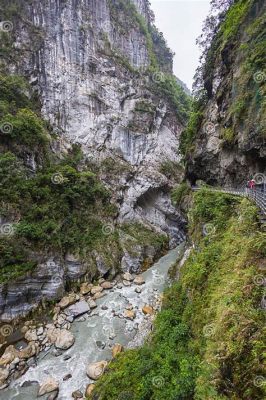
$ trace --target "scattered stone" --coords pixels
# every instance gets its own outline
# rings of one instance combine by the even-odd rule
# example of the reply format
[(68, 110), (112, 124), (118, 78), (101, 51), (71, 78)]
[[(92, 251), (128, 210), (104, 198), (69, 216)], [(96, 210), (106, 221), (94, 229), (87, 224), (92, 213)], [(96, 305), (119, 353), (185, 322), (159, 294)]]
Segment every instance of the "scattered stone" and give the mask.
[(75, 338), (72, 333), (65, 329), (62, 329), (61, 331), (60, 329), (55, 342), (55, 347), (62, 350), (66, 350), (70, 348), (74, 343), (75, 342)]
[(63, 377), (63, 381), (65, 381), (69, 380), (72, 376), (70, 373), (68, 374)]
[(120, 283), (118, 283), (117, 286), (118, 289), (122, 289), (123, 287), (124, 286)]
[(71, 315), (66, 317), (66, 321), (69, 321), (67, 322), (72, 323), (74, 319), (75, 318)]
[(154, 310), (153, 307), (149, 306), (150, 305), (146, 305), (142, 308), (142, 312), (146, 315), (148, 314), (150, 315), (154, 314)]
[(65, 361), (69, 360), (69, 359), (72, 357), (68, 354), (64, 356), (63, 359)]
[(123, 281), (123, 285), (127, 287), (131, 286), (131, 285), (130, 281), (124, 280)]
[(63, 354), (62, 351), (58, 350), (59, 349), (55, 349), (52, 351), (52, 355), (56, 357), (61, 356)]
[(111, 289), (113, 288), (113, 284), (112, 283), (108, 281), (105, 281), (99, 285), (104, 289)]
[(117, 344), (114, 345), (112, 349), (112, 354), (113, 358), (116, 357), (117, 354), (121, 353), (124, 349), (122, 345), (117, 343)]
[(97, 306), (96, 302), (92, 299), (90, 299), (88, 300), (88, 304), (90, 308), (91, 309), (95, 309)]
[(124, 313), (124, 317), (128, 319), (133, 320), (136, 316), (136, 314), (134, 310), (125, 310)]
[(91, 284), (86, 282), (84, 283), (80, 286), (80, 292), (82, 295), (86, 295), (86, 294), (90, 293), (91, 289), (94, 286)]
[(106, 346), (106, 343), (101, 341), (96, 341), (96, 343), (97, 347), (103, 350)]
[(58, 391), (59, 387), (59, 385), (57, 381), (51, 377), (49, 377), (41, 384), (38, 393), (38, 397), (48, 393), (50, 393), (54, 391)]
[(139, 293), (143, 292), (142, 291), (140, 287), (136, 287), (135, 292), (139, 294)]
[(38, 339), (36, 330), (28, 330), (25, 334), (24, 336), (25, 338), (28, 342), (33, 341), (37, 341)]
[(81, 391), (77, 390), (78, 391), (75, 391), (72, 393), (72, 397), (75, 399), (83, 398), (83, 395)]
[(126, 307), (126, 310), (132, 310), (133, 309), (133, 305), (132, 304), (128, 304)]
[(48, 398), (46, 399), (49, 400), (54, 400), (58, 397), (59, 391), (59, 390), (56, 391), (50, 394)]
[(103, 291), (103, 287), (99, 286), (93, 286), (91, 290), (91, 294), (94, 295), (97, 293), (99, 293)]
[(97, 293), (93, 296), (93, 300), (96, 300), (105, 296), (106, 296), (106, 293), (103, 293), (99, 292)]
[(42, 326), (38, 328), (37, 331), (37, 336), (39, 336), (43, 335), (44, 331), (44, 329)]
[(103, 310), (108, 310), (108, 307), (106, 305), (102, 305), (101, 308)]
[(100, 378), (107, 366), (107, 361), (99, 361), (101, 362), (96, 362), (91, 364), (90, 363), (86, 370), (87, 376), (91, 379), (96, 380)]
[(67, 312), (75, 318), (89, 311), (90, 309), (89, 305), (88, 304), (85, 300), (82, 300), (72, 305), (66, 309)]
[(62, 309), (64, 309), (69, 306), (73, 304), (77, 301), (76, 299), (76, 295), (74, 294), (70, 294), (70, 295), (63, 297), (58, 304), (58, 308), (59, 307)]
[(145, 284), (145, 281), (142, 275), (138, 275), (138, 277), (137, 275), (133, 282), (134, 283), (137, 285), (141, 285)]
[(89, 397), (92, 393), (95, 387), (95, 384), (88, 384), (86, 388), (85, 395), (85, 397)]
[(0, 386), (4, 385), (9, 375), (9, 371), (6, 369), (0, 369)]
[(134, 280), (134, 276), (128, 272), (127, 272), (123, 274), (123, 280), (129, 281), (133, 281)]

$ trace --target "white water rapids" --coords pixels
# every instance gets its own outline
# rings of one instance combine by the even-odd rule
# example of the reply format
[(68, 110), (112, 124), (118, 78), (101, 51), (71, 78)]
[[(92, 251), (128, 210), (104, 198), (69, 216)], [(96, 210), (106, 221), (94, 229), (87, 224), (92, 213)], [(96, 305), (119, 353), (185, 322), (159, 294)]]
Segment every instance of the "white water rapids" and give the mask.
[[(115, 343), (119, 343), (127, 347), (138, 331), (138, 326), (146, 320), (141, 308), (146, 304), (154, 305), (155, 297), (162, 292), (167, 282), (168, 270), (178, 257), (183, 245), (170, 251), (149, 269), (142, 274), (145, 280), (145, 284), (141, 286), (141, 294), (135, 293), (136, 285), (119, 289), (115, 286), (112, 290), (106, 290), (107, 295), (96, 301), (98, 307), (92, 311), (93, 316), (87, 314), (79, 323), (77, 319), (72, 323), (71, 330), (75, 337), (75, 344), (61, 355), (56, 357), (53, 349), (39, 354), (36, 365), (31, 366), (25, 374), (0, 393), (0, 400), (29, 400), (37, 399), (38, 385), (50, 376), (56, 379), (59, 383), (59, 400), (71, 400), (73, 391), (80, 390), (83, 394), (88, 383), (93, 382), (86, 375), (86, 367), (92, 362), (112, 359), (111, 349)], [(136, 313), (136, 318), (132, 321), (113, 315), (112, 310), (115, 310), (118, 315), (123, 313), (127, 304), (131, 303)], [(68, 374), (72, 374), (71, 378), (64, 381), (63, 378)], [(40, 397), (47, 400), (48, 395)], [(33, 381), (37, 384), (26, 384)], [(114, 340), (110, 338), (115, 335)], [(102, 341), (105, 345), (101, 346)]]

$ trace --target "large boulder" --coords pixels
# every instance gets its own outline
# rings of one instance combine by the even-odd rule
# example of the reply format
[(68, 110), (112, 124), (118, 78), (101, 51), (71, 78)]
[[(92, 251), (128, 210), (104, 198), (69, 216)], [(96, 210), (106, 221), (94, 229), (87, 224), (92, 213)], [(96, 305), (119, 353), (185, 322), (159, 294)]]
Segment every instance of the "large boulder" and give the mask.
[(91, 379), (96, 380), (100, 378), (106, 368), (108, 364), (107, 361), (99, 361), (101, 362), (96, 362), (88, 365), (86, 372), (88, 377)]
[(18, 351), (17, 351), (13, 345), (11, 345), (6, 348), (4, 353), (0, 359), (0, 366), (5, 366), (11, 363), (17, 356)]
[(55, 342), (55, 347), (62, 350), (66, 350), (70, 348), (74, 343), (75, 342), (75, 338), (73, 334), (69, 331), (65, 329), (62, 329), (61, 331), (60, 329)]
[(89, 294), (93, 285), (87, 282), (84, 282), (80, 287), (80, 293), (83, 295)]
[(105, 281), (99, 285), (104, 289), (111, 289), (113, 288), (113, 284), (112, 283), (108, 281)]
[(99, 293), (103, 291), (103, 287), (99, 286), (93, 286), (91, 290), (91, 294), (94, 295), (97, 293)]
[(77, 298), (75, 294), (69, 294), (69, 295), (62, 298), (58, 304), (58, 306), (62, 309), (64, 309), (69, 306), (73, 304), (77, 301)]
[(137, 275), (133, 282), (137, 285), (141, 285), (145, 284), (145, 281), (142, 275), (138, 275), (138, 277)]
[(38, 397), (43, 395), (46, 394), (50, 393), (54, 391), (58, 391), (59, 387), (59, 383), (54, 379), (55, 378), (49, 377), (41, 384), (38, 393)]
[(77, 317), (89, 311), (90, 309), (89, 305), (88, 304), (85, 300), (82, 300), (72, 305), (65, 309), (65, 312), (69, 313), (67, 314), (74, 316), (72, 317)]
[(129, 281), (133, 281), (134, 280), (134, 276), (128, 272), (127, 272), (123, 274), (123, 280)]

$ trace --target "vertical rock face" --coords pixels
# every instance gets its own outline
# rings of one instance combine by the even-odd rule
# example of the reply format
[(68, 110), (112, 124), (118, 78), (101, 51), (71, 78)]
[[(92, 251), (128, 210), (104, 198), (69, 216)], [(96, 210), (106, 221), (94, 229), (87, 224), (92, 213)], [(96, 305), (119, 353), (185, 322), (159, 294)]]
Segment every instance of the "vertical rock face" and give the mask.
[[(99, 164), (108, 159), (112, 159), (113, 163), (122, 166), (116, 170), (117, 176), (105, 180), (112, 190), (120, 209), (119, 221), (140, 220), (160, 230), (169, 233), (173, 244), (183, 239), (182, 225), (183, 221), (171, 205), (167, 193), (171, 185), (168, 178), (160, 172), (161, 165), (167, 161), (179, 163), (178, 149), (180, 133), (183, 126), (176, 116), (175, 110), (166, 98), (160, 97), (155, 87), (163, 77), (157, 73), (150, 75), (143, 73), (151, 63), (151, 54), (152, 50), (151, 36), (147, 31), (147, 26), (151, 23), (152, 15), (147, 0), (135, 0), (131, 2), (123, 0), (90, 0), (62, 1), (47, 0), (21, 3), (21, 7), (28, 20), (19, 19), (16, 25), (16, 47), (22, 54), (17, 70), (27, 76), (40, 95), (43, 115), (65, 141), (82, 144), (84, 152), (90, 160)], [(164, 68), (171, 70), (171, 52), (166, 58)], [(172, 228), (178, 222), (182, 224), (178, 227)]]
[[(180, 120), (170, 97), (162, 93), (159, 86), (166, 79), (158, 66), (163, 65), (163, 71), (172, 72), (172, 54), (152, 25), (153, 16), (147, 0), (38, 0), (17, 2), (11, 11), (9, 1), (3, 0), (6, 21), (12, 19), (13, 29), (10, 35), (14, 41), (10, 57), (5, 60), (6, 67), (12, 73), (26, 76), (40, 98), (42, 114), (60, 138), (52, 151), (59, 152), (74, 143), (79, 143), (88, 161), (97, 166), (102, 180), (111, 192), (119, 211), (117, 223), (138, 222), (158, 233), (168, 235), (171, 248), (184, 240), (184, 221), (171, 204), (169, 193), (173, 183), (162, 169), (163, 164), (178, 165), (180, 158), (178, 154), (179, 138), (184, 122)], [(42, 299), (58, 298), (67, 281), (96, 277), (92, 264), (102, 276), (110, 271), (101, 260), (101, 254), (97, 254), (96, 260), (85, 265), (76, 260), (66, 258), (57, 263), (59, 279), (54, 282), (45, 263), (39, 262), (36, 271), (19, 280), (19, 286), (24, 288), (19, 296), (12, 285), (4, 284), (0, 289), (0, 311), (5, 319), (11, 319), (29, 311)], [(153, 248), (145, 248), (144, 244), (137, 248), (137, 254), (133, 257), (122, 243), (123, 253), (116, 262), (124, 270), (138, 271), (144, 259), (153, 259), (157, 251)], [(155, 70), (154, 61), (157, 57), (157, 66)]]
[(226, 16), (229, 25), (237, 16), (238, 20), (238, 29), (226, 35), (222, 25), (209, 53), (209, 61), (205, 67), (204, 82), (207, 100), (202, 109), (202, 120), (196, 135), (193, 154), (189, 156), (188, 169), (188, 175), (191, 180), (202, 179), (210, 183), (218, 183), (224, 185), (239, 186), (258, 173), (258, 183), (261, 183), (262, 175), (266, 173), (266, 124), (265, 115), (266, 109), (265, 94), (266, 86), (265, 63), (265, 40), (266, 36), (265, 21), (266, 5), (264, 1), (248, 1), (243, 3), (242, 10), (237, 10), (238, 5), (233, 6)]

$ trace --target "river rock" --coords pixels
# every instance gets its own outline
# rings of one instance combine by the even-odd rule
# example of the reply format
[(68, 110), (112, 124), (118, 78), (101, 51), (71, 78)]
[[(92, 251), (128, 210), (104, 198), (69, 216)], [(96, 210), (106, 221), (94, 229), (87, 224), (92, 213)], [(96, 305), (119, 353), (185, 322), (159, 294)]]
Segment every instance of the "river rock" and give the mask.
[(91, 309), (95, 309), (97, 306), (96, 302), (92, 299), (90, 298), (88, 301), (89, 308)]
[(93, 297), (94, 300), (100, 299), (101, 298), (107, 295), (105, 294), (107, 293), (103, 293), (100, 292), (96, 293)]
[(59, 384), (54, 378), (50, 377), (49, 377), (41, 384), (38, 393), (38, 397), (41, 396), (43, 396), (45, 394), (52, 393), (50, 392), (57, 391), (59, 388)]
[(143, 292), (142, 291), (140, 287), (136, 287), (135, 292), (139, 294), (139, 293)]
[(5, 383), (9, 375), (9, 371), (6, 369), (0, 369), (0, 386), (3, 386)]
[(131, 282), (126, 280), (123, 280), (123, 285), (127, 287), (131, 286)]
[(89, 294), (91, 290), (91, 288), (94, 286), (91, 284), (86, 282), (84, 283), (80, 286), (80, 293), (83, 295)]
[(33, 342), (29, 342), (29, 344), (24, 348), (17, 353), (17, 356), (21, 359), (28, 359), (38, 354), (40, 350), (38, 343)]
[(93, 286), (91, 290), (91, 294), (94, 295), (97, 293), (99, 293), (103, 291), (103, 287), (99, 286)]
[(124, 317), (128, 319), (133, 320), (136, 316), (136, 314), (134, 310), (125, 310), (124, 313)]
[(74, 399), (78, 399), (83, 398), (83, 395), (81, 391), (79, 390), (74, 391), (72, 394), (72, 396)]
[(17, 351), (13, 345), (11, 345), (6, 348), (4, 353), (0, 359), (0, 366), (5, 366), (11, 363), (17, 356)]
[(154, 311), (153, 307), (149, 305), (145, 305), (142, 309), (142, 311), (146, 316), (147, 314), (151, 315), (155, 312)]
[(129, 281), (133, 281), (134, 280), (134, 276), (128, 272), (127, 272), (123, 274), (123, 280)]
[(89, 397), (92, 393), (95, 387), (95, 384), (88, 384), (86, 388), (85, 395), (87, 397)]
[(59, 349), (66, 350), (70, 348), (74, 343), (75, 342), (75, 338), (71, 332), (65, 329), (62, 329), (61, 331), (60, 329), (55, 342), (55, 347)]
[(107, 361), (99, 361), (101, 362), (96, 362), (91, 364), (90, 363), (86, 370), (87, 376), (91, 379), (96, 380), (100, 378), (106, 368), (108, 364)]
[(38, 328), (36, 334), (37, 332), (37, 336), (40, 336), (44, 334), (44, 329), (42, 326)]
[(70, 373), (68, 374), (63, 377), (63, 381), (65, 381), (69, 380), (72, 376)]
[(58, 304), (58, 306), (62, 309), (64, 309), (69, 306), (73, 304), (77, 301), (76, 296), (75, 294), (69, 294), (69, 295), (62, 298)]
[(24, 336), (25, 338), (28, 342), (33, 341), (37, 341), (38, 339), (36, 330), (28, 330), (25, 334)]
[(101, 284), (100, 286), (104, 289), (111, 289), (113, 288), (113, 284), (111, 282), (107, 281), (106, 281), (102, 283)]
[(124, 349), (122, 345), (117, 343), (117, 344), (114, 345), (112, 349), (112, 354), (113, 358), (116, 357), (117, 354), (121, 353)]
[(57, 399), (59, 392), (59, 390), (57, 390), (53, 392), (48, 396), (47, 400), (53, 400)]
[(82, 300), (72, 305), (66, 309), (67, 312), (75, 318), (89, 311), (90, 309), (89, 305), (88, 304), (85, 300)]
[(142, 275), (138, 275), (138, 277), (137, 275), (133, 282), (134, 283), (137, 285), (141, 285), (145, 284), (145, 281)]

